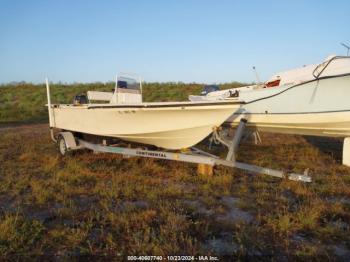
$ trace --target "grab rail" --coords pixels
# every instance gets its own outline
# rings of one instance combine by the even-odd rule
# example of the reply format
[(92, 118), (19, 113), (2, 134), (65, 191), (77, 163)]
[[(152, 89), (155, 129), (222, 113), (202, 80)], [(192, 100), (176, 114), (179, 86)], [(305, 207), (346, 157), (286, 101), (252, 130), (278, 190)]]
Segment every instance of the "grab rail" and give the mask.
[(316, 67), (313, 71), (312, 74), (315, 78), (316, 79), (318, 79), (320, 76), (329, 65), (332, 62), (337, 59), (350, 58), (350, 56), (335, 56), (333, 57), (327, 61), (325, 66), (323, 68), (317, 75), (315, 74), (318, 68), (326, 63), (324, 62), (322, 63), (317, 66)]

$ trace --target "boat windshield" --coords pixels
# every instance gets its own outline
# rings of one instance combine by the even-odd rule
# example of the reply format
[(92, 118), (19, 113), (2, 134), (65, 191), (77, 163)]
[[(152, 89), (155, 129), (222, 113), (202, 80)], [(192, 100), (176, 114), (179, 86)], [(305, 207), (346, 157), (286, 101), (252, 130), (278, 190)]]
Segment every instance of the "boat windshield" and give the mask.
[(115, 91), (109, 103), (124, 104), (131, 103), (135, 104), (136, 103), (142, 103), (142, 88), (141, 77), (138, 76), (133, 74), (127, 74), (123, 73), (117, 75)]
[(141, 91), (141, 84), (139, 79), (135, 77), (130, 76), (126, 76), (122, 75), (117, 77), (117, 88), (124, 89), (134, 90), (138, 90)]
[(220, 90), (219, 86), (217, 85), (205, 85), (202, 90), (201, 95), (207, 95), (208, 93)]

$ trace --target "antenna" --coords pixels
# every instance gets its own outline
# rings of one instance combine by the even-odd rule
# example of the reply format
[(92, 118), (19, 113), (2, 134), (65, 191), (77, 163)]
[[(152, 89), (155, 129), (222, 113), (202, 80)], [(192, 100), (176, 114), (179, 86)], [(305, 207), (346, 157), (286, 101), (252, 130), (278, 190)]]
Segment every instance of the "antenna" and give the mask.
[(256, 70), (256, 68), (257, 67), (253, 66), (253, 70), (254, 70), (257, 81), (257, 84), (260, 84), (261, 83), (260, 80), (259, 76)]
[(343, 43), (339, 43), (347, 49), (347, 56), (349, 56), (349, 52), (350, 48), (349, 46)]

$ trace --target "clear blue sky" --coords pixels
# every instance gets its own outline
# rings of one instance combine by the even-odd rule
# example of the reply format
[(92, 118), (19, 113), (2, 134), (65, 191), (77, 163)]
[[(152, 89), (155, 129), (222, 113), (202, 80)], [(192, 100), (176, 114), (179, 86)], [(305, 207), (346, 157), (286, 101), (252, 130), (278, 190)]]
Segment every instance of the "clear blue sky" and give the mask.
[(275, 72), (306, 64), (319, 62), (330, 54), (346, 54), (345, 49), (338, 43), (343, 42), (350, 44), (350, 0), (342, 0), (251, 1), (177, 0), (129, 0), (119, 1), (57, 0), (0, 0), (0, 83), (15, 81), (42, 82), (46, 75), (53, 81), (74, 82), (107, 81), (112, 80), (118, 71), (139, 73), (147, 81), (221, 82), (238, 81), (248, 82), (256, 80), (251, 66), (256, 66), (261, 78), (265, 79)]

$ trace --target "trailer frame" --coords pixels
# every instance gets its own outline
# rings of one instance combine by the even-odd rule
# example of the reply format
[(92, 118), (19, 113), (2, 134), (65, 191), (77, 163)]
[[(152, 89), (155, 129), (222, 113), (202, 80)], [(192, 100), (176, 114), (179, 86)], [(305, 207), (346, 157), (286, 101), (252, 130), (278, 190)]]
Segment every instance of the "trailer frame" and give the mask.
[[(154, 150), (150, 150), (146, 147), (140, 147), (136, 148), (119, 146), (119, 144), (107, 145), (105, 139), (103, 144), (98, 144), (90, 142), (75, 136), (73, 132), (67, 131), (58, 132), (57, 140), (55, 137), (53, 140), (58, 142), (59, 150), (62, 155), (69, 151), (77, 150), (86, 148), (97, 152), (112, 153), (122, 155), (128, 157), (133, 156), (177, 161), (214, 166), (220, 165), (235, 168), (254, 173), (267, 175), (280, 178), (296, 181), (307, 182), (311, 182), (311, 178), (306, 171), (302, 174), (293, 173), (289, 173), (282, 171), (258, 166), (242, 162), (236, 161), (236, 156), (240, 142), (243, 136), (247, 121), (242, 119), (235, 133), (234, 137), (230, 140), (222, 136), (219, 128), (213, 129), (212, 139), (218, 141), (229, 149), (225, 159), (219, 157), (194, 147), (190, 148), (186, 151), (176, 151)], [(66, 152), (62, 152), (62, 142), (64, 140)]]

